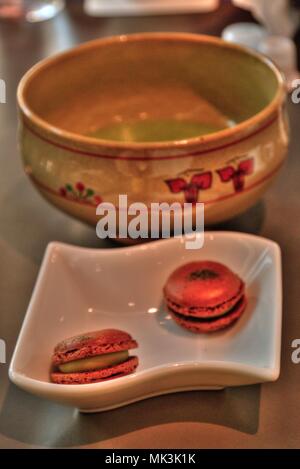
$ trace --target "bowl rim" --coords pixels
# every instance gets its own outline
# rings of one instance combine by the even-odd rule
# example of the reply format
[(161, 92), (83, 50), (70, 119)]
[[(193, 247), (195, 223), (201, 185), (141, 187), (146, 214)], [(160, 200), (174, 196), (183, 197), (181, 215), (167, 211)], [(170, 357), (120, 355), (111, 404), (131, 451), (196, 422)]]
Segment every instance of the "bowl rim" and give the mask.
[[(34, 124), (35, 128), (41, 129), (47, 135), (52, 135), (61, 141), (68, 142), (70, 146), (78, 146), (88, 148), (95, 148), (125, 151), (130, 150), (134, 151), (153, 150), (170, 150), (194, 148), (198, 146), (204, 146), (229, 140), (238, 135), (247, 135), (264, 123), (278, 112), (278, 109), (284, 101), (286, 93), (285, 81), (283, 75), (274, 63), (267, 57), (247, 47), (225, 41), (218, 37), (191, 33), (162, 32), (127, 34), (95, 39), (81, 44), (42, 60), (28, 70), (20, 80), (17, 90), (17, 102), (21, 111), (28, 120)], [(201, 43), (205, 43), (236, 51), (254, 58), (270, 69), (277, 80), (277, 91), (269, 104), (256, 114), (232, 127), (208, 134), (181, 140), (146, 142), (123, 142), (111, 140), (101, 139), (66, 130), (51, 124), (32, 110), (26, 98), (26, 91), (32, 79), (42, 71), (64, 60), (94, 49), (112, 44), (131, 42), (150, 41)]]

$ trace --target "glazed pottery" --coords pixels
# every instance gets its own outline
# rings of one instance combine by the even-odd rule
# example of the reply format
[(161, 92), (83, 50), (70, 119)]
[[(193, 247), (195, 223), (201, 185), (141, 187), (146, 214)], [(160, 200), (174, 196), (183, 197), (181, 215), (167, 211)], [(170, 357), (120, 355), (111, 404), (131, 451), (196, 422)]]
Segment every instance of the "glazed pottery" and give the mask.
[[(69, 214), (93, 225), (97, 223), (96, 207), (101, 201), (110, 202), (117, 206), (120, 194), (128, 195), (128, 204), (141, 201), (148, 206), (153, 202), (205, 202), (205, 224), (221, 222), (243, 212), (258, 201), (279, 171), (286, 157), (289, 139), (285, 103), (285, 86), (281, 74), (268, 59), (242, 47), (227, 43), (217, 38), (179, 33), (148, 33), (97, 40), (45, 60), (33, 67), (22, 79), (18, 89), (18, 101), (20, 113), (20, 143), (26, 173), (36, 187), (47, 200)], [(221, 122), (226, 115), (226, 125), (211, 133), (195, 135), (194, 124)], [(176, 139), (176, 126), (178, 122), (189, 121), (193, 115), (192, 133), (185, 138), (180, 128)], [(155, 126), (161, 130), (160, 123), (166, 127), (165, 140), (155, 141)], [(168, 140), (169, 122), (175, 123), (173, 140)]]

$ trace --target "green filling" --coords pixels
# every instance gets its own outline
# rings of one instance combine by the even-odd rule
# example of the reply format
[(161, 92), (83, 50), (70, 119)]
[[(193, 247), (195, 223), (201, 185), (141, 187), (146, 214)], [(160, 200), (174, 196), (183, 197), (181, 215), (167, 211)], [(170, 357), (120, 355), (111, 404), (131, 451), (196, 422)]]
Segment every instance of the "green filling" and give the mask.
[(129, 355), (127, 350), (125, 351), (117, 352), (95, 356), (78, 360), (73, 361), (59, 365), (59, 370), (64, 373), (74, 373), (88, 371), (96, 370), (119, 364), (126, 361)]

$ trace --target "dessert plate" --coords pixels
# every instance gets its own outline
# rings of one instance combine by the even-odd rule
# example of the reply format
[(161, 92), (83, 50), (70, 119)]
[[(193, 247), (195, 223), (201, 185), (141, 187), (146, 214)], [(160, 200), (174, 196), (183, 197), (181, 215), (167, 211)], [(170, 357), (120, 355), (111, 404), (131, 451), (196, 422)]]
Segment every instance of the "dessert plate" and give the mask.
[(102, 16), (106, 17), (113, 16), (124, 16), (147, 15), (180, 14), (186, 13), (209, 12), (215, 10), (219, 5), (219, 0), (136, 0), (113, 0), (109, 1), (95, 0), (85, 0), (84, 5), (84, 9), (86, 13), (92, 16)]
[[(13, 356), (9, 371), (10, 379), (21, 388), (38, 396), (76, 407), (85, 412), (107, 410), (156, 395), (187, 390), (212, 389), (251, 384), (276, 380), (279, 376), (280, 364), (282, 304), (281, 255), (278, 245), (266, 239), (246, 234), (225, 232), (206, 232), (203, 249), (187, 251), (184, 237), (162, 240), (136, 246), (116, 249), (86, 249), (54, 242), (48, 246)], [(247, 286), (248, 306), (242, 318), (230, 329), (210, 335), (196, 335), (177, 326), (169, 316), (163, 300), (162, 288), (169, 274), (179, 265), (198, 259), (209, 259), (224, 263), (244, 279)], [(83, 385), (60, 385), (49, 382), (50, 360), (54, 346), (63, 339), (73, 335), (103, 328), (118, 328), (128, 332), (140, 343), (136, 353), (139, 357), (140, 365), (134, 374), (98, 383)]]

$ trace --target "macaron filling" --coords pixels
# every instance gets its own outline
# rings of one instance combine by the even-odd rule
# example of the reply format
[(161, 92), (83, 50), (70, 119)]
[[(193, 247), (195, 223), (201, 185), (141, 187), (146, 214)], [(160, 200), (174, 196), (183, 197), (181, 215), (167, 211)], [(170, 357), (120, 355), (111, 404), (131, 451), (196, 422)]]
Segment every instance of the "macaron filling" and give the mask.
[(166, 297), (166, 301), (169, 309), (175, 313), (189, 317), (194, 316), (197, 318), (204, 318), (202, 319), (211, 318), (218, 318), (231, 311), (232, 309), (245, 294), (244, 284), (241, 282), (239, 290), (235, 296), (226, 300), (225, 302), (212, 306), (203, 307), (195, 306), (189, 306), (172, 301), (170, 298)]
[(172, 314), (178, 317), (183, 319), (188, 322), (195, 323), (213, 323), (223, 318), (230, 316), (236, 312), (242, 305), (245, 301), (245, 296), (243, 295), (237, 302), (234, 306), (224, 313), (218, 316), (208, 317), (202, 318), (204, 317), (188, 316), (179, 313), (173, 309), (169, 306), (169, 309)]
[(59, 371), (63, 373), (78, 373), (83, 372), (103, 369), (108, 367), (117, 365), (124, 362), (128, 359), (129, 355), (128, 350), (93, 356), (64, 363), (58, 365)]

